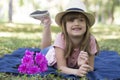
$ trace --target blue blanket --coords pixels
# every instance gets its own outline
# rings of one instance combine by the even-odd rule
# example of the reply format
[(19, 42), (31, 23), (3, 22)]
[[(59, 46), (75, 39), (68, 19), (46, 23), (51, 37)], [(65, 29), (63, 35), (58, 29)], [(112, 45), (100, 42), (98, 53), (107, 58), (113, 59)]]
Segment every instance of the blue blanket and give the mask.
[[(87, 75), (87, 78), (90, 80), (120, 80), (120, 57), (117, 52), (113, 51), (103, 50), (104, 51), (100, 51), (100, 52), (95, 58), (95, 70), (93, 72), (89, 72)], [(49, 48), (45, 48), (44, 50), (40, 50), (39, 48), (20, 48), (16, 50), (11, 53), (12, 54), (7, 54), (0, 58), (0, 72), (3, 73), (11, 73), (15, 75), (19, 75), (19, 73), (17, 69), (19, 64), (20, 64), (21, 59), (23, 56), (26, 49), (30, 50), (31, 51), (38, 52), (42, 51), (40, 52), (45, 53), (47, 52)], [(70, 75), (62, 74), (63, 73), (59, 74), (57, 73), (55, 68), (51, 67), (48, 67), (48, 71), (44, 72), (45, 73), (40, 73), (41, 76), (44, 76), (50, 74), (58, 75), (65, 78), (71, 78), (75, 80), (79, 79), (79, 77), (74, 75)]]

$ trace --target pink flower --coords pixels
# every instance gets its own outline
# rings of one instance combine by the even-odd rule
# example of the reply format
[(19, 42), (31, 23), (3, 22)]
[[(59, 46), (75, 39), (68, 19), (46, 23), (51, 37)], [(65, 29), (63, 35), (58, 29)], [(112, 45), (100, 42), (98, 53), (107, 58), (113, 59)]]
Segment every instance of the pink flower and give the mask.
[(38, 66), (31, 66), (30, 68), (29, 66), (27, 73), (30, 74), (35, 74), (39, 72), (39, 70)]
[(33, 56), (27, 55), (25, 55), (22, 59), (22, 63), (27, 64), (34, 64)]
[(43, 62), (40, 66), (40, 70), (39, 68), (40, 72), (43, 72), (47, 70), (48, 68), (46, 64), (44, 63)]
[(26, 50), (25, 53), (25, 55), (29, 55), (33, 56), (34, 52), (32, 52), (28, 50)]
[(39, 68), (40, 72), (43, 72), (47, 70), (47, 63), (48, 63), (46, 58), (45, 57), (45, 56), (40, 53), (36, 53), (36, 55), (35, 59), (36, 63), (39, 67), (40, 69)]
[(48, 69), (47, 66), (48, 62), (46, 58), (43, 54), (39, 52), (40, 53), (36, 53), (36, 55), (33, 54), (35, 53), (28, 50), (27, 51), (26, 49), (25, 54), (21, 60), (21, 64), (19, 65), (18, 70), (20, 73), (27, 74), (35, 74), (43, 72), (47, 70)]
[(27, 66), (25, 64), (21, 64), (18, 69), (19, 72), (22, 73), (26, 73), (27, 71)]
[(46, 56), (44, 56), (40, 53), (36, 53), (35, 60), (36, 64), (41, 65), (42, 62), (44, 62), (44, 57)]

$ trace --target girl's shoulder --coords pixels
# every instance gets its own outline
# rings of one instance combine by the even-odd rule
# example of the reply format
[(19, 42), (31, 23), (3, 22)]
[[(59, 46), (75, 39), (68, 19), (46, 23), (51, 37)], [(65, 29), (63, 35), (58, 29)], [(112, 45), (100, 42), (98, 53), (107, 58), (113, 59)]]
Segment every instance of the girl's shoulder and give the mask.
[(92, 45), (96, 45), (96, 38), (92, 35), (90, 35), (90, 43), (91, 47)]
[(90, 46), (91, 50), (91, 54), (96, 54), (98, 51), (97, 46), (96, 39), (92, 34), (90, 37), (90, 44), (91, 48)]
[(90, 35), (90, 40), (96, 40), (96, 38), (92, 35)]
[(56, 37), (59, 38), (63, 39), (64, 37), (63, 38), (63, 33), (61, 32), (59, 32)]
[(55, 40), (53, 45), (59, 47), (63, 49), (65, 48), (65, 43), (62, 32), (60, 33), (58, 33)]

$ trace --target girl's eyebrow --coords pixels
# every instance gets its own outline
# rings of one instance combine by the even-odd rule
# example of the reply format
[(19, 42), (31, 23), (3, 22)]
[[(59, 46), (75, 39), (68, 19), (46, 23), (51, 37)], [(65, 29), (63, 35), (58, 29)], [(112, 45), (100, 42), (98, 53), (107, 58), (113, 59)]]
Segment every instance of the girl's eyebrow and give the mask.
[(86, 18), (84, 16), (80, 15), (79, 18)]

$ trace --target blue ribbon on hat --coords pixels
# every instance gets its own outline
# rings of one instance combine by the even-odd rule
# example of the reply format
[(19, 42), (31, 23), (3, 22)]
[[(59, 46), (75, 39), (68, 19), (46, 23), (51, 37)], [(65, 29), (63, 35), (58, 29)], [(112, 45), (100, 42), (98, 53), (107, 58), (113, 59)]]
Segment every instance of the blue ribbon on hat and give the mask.
[(76, 10), (84, 11), (84, 10), (77, 8), (69, 8), (71, 9), (67, 9), (67, 11)]

